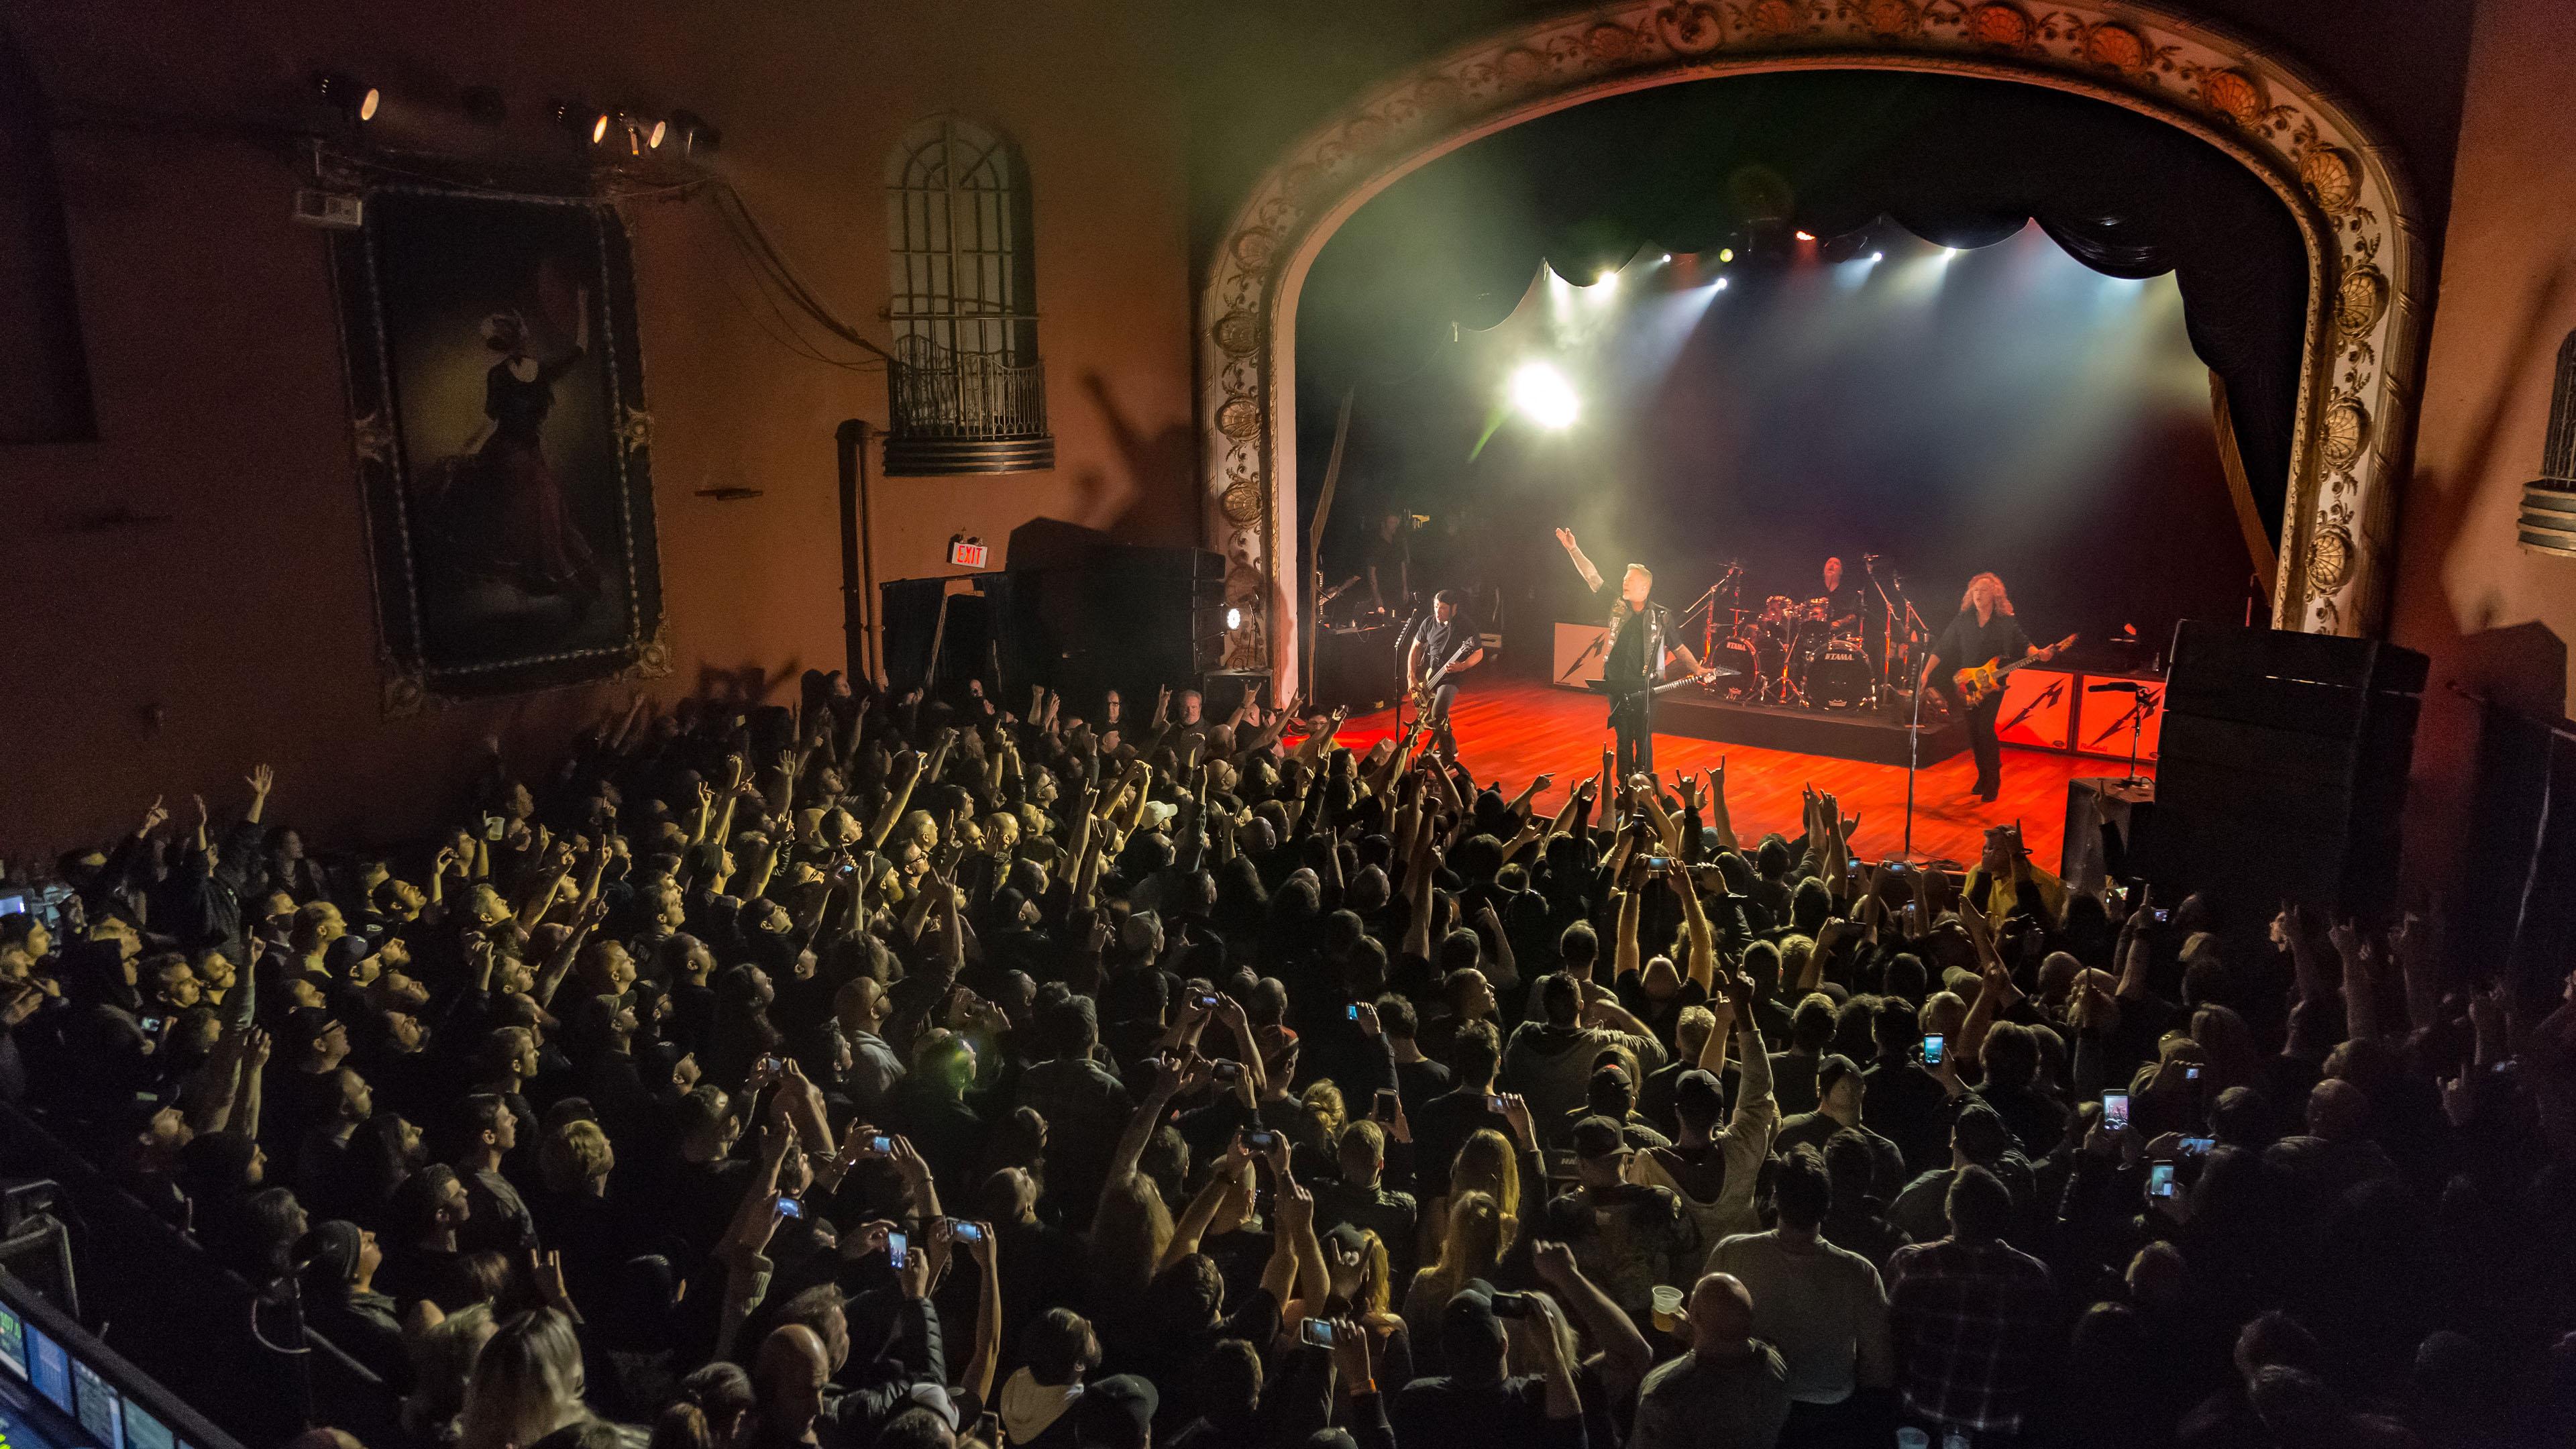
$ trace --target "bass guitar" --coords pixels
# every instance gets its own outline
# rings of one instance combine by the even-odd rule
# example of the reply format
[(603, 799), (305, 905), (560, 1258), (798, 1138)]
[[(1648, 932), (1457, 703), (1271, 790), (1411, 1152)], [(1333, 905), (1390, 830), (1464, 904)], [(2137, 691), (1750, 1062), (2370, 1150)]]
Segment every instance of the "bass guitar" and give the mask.
[(1429, 714), (1433, 709), (1437, 693), (1448, 675), (1468, 657), (1482, 647), (1481, 637), (1471, 635), (1437, 668), (1425, 676), (1412, 690), (1412, 698), (1417, 714)]
[(2057, 643), (2030, 656), (2008, 662), (1991, 660), (1981, 665), (1959, 670), (1952, 677), (1953, 685), (1966, 707), (1973, 709), (2002, 689), (2005, 677), (2026, 665), (2046, 662), (2059, 652), (2075, 643), (2078, 636), (2070, 635)]

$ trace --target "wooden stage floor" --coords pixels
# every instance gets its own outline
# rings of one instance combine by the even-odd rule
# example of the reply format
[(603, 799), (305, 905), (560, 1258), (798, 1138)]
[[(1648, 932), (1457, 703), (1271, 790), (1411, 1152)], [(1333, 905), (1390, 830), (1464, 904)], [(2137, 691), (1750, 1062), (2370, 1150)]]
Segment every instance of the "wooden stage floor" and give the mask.
[[(1799, 828), (1804, 785), (1836, 795), (1845, 814), (1859, 816), (1858, 851), (1872, 860), (1897, 854), (1904, 836), (1906, 773), (1904, 768), (1697, 740), (1658, 732), (1655, 743), (1656, 766), (1668, 785), (1674, 769), (1698, 773), (1725, 759), (1731, 814), (1740, 837), (1749, 842), (1774, 828), (1794, 837)], [(1502, 779), (1506, 795), (1516, 793), (1535, 772), (1557, 776), (1538, 804), (1553, 813), (1576, 782), (1598, 769), (1600, 751), (1611, 742), (1602, 698), (1533, 681), (1499, 679), (1467, 686), (1455, 705), (1455, 730), (1462, 760), (1481, 783)], [(2005, 747), (2001, 798), (1987, 806), (1969, 793), (1975, 777), (1974, 759), (1965, 752), (1919, 771), (1913, 834), (1916, 855), (1974, 864), (1987, 826), (2020, 822), (2036, 861), (2053, 870), (2060, 859), (2068, 780), (2081, 777), (2126, 775), (2126, 762)], [(1389, 709), (1347, 721), (1339, 741), (1360, 750), (1395, 732), (1395, 713)]]

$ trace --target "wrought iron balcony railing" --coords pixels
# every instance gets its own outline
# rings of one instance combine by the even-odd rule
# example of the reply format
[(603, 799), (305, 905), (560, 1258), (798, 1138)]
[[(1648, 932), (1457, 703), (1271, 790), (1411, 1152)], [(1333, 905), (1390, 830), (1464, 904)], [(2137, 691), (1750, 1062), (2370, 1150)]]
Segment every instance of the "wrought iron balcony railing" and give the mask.
[(1052, 469), (1054, 462), (1053, 441), (1047, 425), (1043, 362), (1012, 363), (999, 354), (933, 353), (917, 361), (900, 361), (889, 366), (890, 417), (885, 464), (887, 474), (916, 476), (995, 473)]

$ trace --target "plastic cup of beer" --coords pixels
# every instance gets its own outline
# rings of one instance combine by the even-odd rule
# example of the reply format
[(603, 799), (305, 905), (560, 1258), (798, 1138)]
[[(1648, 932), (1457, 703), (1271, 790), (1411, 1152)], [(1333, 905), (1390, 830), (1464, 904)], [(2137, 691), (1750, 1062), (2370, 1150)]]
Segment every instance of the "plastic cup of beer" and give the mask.
[(1680, 1288), (1668, 1285), (1657, 1285), (1651, 1291), (1652, 1322), (1659, 1331), (1670, 1333), (1674, 1331), (1682, 1313), (1684, 1298)]

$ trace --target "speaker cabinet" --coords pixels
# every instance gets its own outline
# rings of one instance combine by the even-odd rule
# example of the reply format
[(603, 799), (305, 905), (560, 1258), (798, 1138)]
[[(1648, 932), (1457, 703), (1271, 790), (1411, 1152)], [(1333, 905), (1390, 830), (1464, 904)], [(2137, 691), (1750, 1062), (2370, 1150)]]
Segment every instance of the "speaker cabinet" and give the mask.
[(2400, 815), (2428, 660), (2420, 653), (2374, 641), (2186, 621), (2177, 630), (2162, 727), (2153, 847), (2139, 863), (2163, 893), (2207, 889), (2219, 897), (2239, 926), (2286, 898), (2336, 913), (2382, 920), (2394, 909), (2400, 853)]

